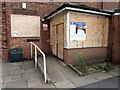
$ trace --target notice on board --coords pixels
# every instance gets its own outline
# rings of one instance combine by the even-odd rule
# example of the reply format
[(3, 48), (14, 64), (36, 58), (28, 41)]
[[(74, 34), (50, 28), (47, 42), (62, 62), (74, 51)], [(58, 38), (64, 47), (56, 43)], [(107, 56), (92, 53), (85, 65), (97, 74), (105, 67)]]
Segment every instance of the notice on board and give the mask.
[(86, 23), (84, 22), (70, 22), (70, 41), (85, 41), (86, 39)]

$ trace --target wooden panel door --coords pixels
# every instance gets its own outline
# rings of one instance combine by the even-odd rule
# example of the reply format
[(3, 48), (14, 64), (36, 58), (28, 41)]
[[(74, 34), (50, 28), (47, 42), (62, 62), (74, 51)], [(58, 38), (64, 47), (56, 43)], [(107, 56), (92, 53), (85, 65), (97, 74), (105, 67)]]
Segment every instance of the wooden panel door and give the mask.
[(56, 56), (57, 56), (57, 46), (56, 42), (57, 44), (56, 33), (56, 26), (53, 26), (52, 30), (53, 28), (52, 37), (52, 54)]
[(65, 38), (63, 38), (64, 32), (63, 28), (64, 30), (64, 24), (60, 24), (57, 26), (57, 30), (58, 36), (57, 34), (58, 38), (57, 36), (58, 40), (57, 52), (57, 56), (61, 59), (63, 59), (63, 51), (64, 43), (63, 39)]

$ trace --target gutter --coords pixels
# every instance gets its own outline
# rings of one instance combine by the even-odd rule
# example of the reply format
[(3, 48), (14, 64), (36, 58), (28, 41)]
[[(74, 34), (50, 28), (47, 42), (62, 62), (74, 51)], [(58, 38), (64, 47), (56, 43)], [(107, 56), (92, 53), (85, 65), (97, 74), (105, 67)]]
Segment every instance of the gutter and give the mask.
[(65, 8), (64, 8), (59, 11), (55, 13), (48, 17), (46, 18), (49, 19), (56, 15), (65, 10)]
[(76, 8), (66, 7), (67, 10), (72, 10), (77, 11), (84, 12), (92, 14), (96, 14), (103, 15), (111, 16), (111, 14), (105, 13), (104, 12), (100, 12), (89, 10), (80, 9)]
[(116, 13), (112, 14), (115, 16), (116, 16), (120, 15), (120, 12)]
[(99, 11), (95, 10), (90, 9), (92, 10), (89, 9), (79, 8), (74, 7), (70, 6), (72, 7), (68, 6), (68, 7), (64, 5), (62, 6), (54, 11), (54, 12), (51, 13), (44, 18), (49, 19), (58, 14), (65, 10), (78, 11), (79, 12), (93, 14), (100, 15), (111, 16), (112, 13), (111, 12), (98, 10)]

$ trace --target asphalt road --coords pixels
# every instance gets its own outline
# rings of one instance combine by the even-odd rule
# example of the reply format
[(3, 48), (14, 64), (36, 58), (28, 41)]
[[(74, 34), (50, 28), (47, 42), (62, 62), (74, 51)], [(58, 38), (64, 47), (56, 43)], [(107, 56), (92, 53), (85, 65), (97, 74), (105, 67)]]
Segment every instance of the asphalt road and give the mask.
[(119, 90), (120, 90), (120, 76), (118, 77), (119, 76), (111, 78), (98, 82), (94, 83), (80, 87), (81, 88), (119, 88)]

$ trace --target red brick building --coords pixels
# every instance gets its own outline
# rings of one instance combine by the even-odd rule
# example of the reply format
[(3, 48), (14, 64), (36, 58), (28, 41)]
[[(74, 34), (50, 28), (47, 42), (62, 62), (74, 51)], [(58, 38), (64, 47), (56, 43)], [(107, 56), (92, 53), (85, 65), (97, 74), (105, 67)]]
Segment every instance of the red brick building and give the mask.
[[(2, 35), (2, 56), (3, 60), (8, 60), (9, 58), (9, 52), (10, 48), (21, 47), (23, 50), (24, 57), (27, 59), (29, 59), (30, 55), (30, 46), (29, 42), (31, 41), (37, 44), (46, 54), (50, 54), (50, 34), (49, 30), (45, 31), (43, 30), (42, 25), (47, 23), (49, 26), (49, 21), (43, 21), (44, 16), (50, 13), (63, 4), (62, 2), (58, 3), (53, 2), (45, 3), (35, 2), (37, 3), (31, 2), (32, 3), (28, 2), (26, 4), (26, 9), (23, 9), (22, 4), (24, 3), (20, 2), (2, 2)], [(39, 27), (40, 36), (36, 37), (27, 36), (17, 37), (12, 37), (11, 26), (11, 15), (16, 15), (35, 16), (40, 18), (40, 29)], [(113, 3), (97, 2), (81, 2), (79, 3), (85, 5), (100, 9), (111, 10), (118, 9), (119, 5), (119, 3), (117, 2)], [(112, 43), (113, 40), (110, 39), (109, 44), (109, 51), (108, 55), (110, 56), (113, 55), (113, 58), (110, 59), (114, 59), (118, 54), (117, 52), (115, 55), (114, 51), (117, 49), (118, 51), (118, 46), (114, 46), (114, 44), (117, 45), (118, 45), (116, 40), (115, 41), (114, 39), (114, 43)], [(116, 24), (115, 23), (117, 29), (116, 28), (116, 33), (114, 32), (115, 34), (118, 34), (117, 30), (120, 29), (118, 28), (120, 27)], [(111, 36), (108, 38), (117, 39), (118, 37), (117, 35), (112, 38)], [(116, 18), (117, 22), (119, 22), (118, 19), (117, 20)], [(113, 45), (113, 47), (110, 45), (113, 44)], [(113, 33), (113, 32), (111, 32), (109, 33)], [(114, 22), (116, 23), (116, 21)], [(113, 34), (109, 34), (111, 35)], [(28, 31), (29, 33), (29, 30)]]

